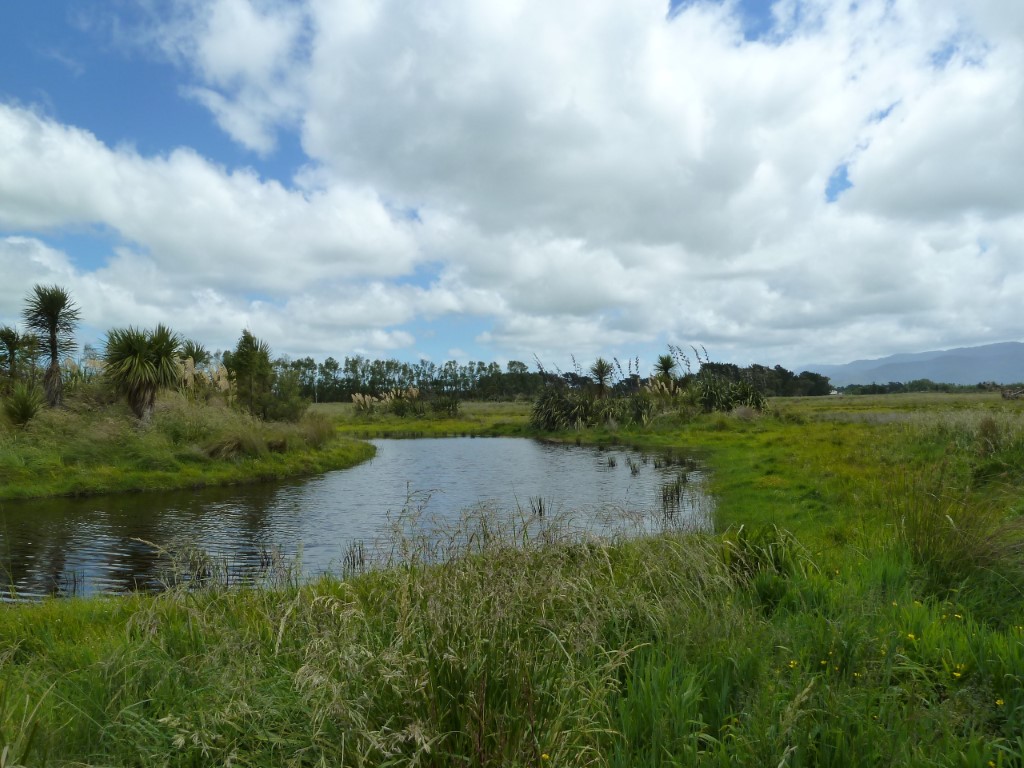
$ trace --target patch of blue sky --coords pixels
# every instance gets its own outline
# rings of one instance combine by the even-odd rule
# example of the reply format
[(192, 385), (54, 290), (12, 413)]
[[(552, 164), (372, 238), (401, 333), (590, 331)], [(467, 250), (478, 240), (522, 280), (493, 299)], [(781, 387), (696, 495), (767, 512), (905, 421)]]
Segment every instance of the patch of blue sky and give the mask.
[(491, 328), (491, 321), (487, 319), (463, 315), (455, 316), (447, 315), (431, 319), (423, 318), (395, 329), (409, 332), (415, 340), (412, 348), (407, 350), (396, 350), (394, 357), (414, 361), (423, 356), (435, 363), (442, 363), (455, 358), (461, 363), (480, 360), (489, 361), (496, 359), (496, 351), (489, 345), (481, 342), (477, 339)]
[(934, 70), (943, 70), (955, 62), (956, 66), (975, 67), (984, 66), (986, 57), (991, 49), (991, 44), (984, 40), (973, 36), (961, 30), (946, 40), (937, 48), (929, 54), (930, 64)]
[(37, 240), (52, 249), (64, 253), (77, 271), (87, 273), (103, 268), (115, 254), (116, 247), (127, 244), (115, 230), (101, 226), (82, 226), (45, 232), (12, 230), (0, 230), (0, 238), (13, 237), (22, 237)]
[(852, 182), (849, 180), (847, 163), (841, 163), (833, 171), (827, 183), (825, 191), (825, 196), (828, 203), (832, 203), (836, 202), (842, 193), (853, 186)]
[(392, 284), (399, 286), (412, 286), (424, 289), (428, 289), (439, 280), (441, 272), (444, 266), (441, 262), (424, 262), (416, 265), (412, 272), (398, 277), (392, 280)]
[(417, 223), (422, 223), (419, 207), (404, 205), (387, 199), (382, 199), (382, 204), (396, 220), (407, 221)]
[(899, 99), (885, 108), (872, 113), (869, 118), (869, 122), (874, 123), (881, 123), (887, 118), (900, 103)]
[(937, 49), (931, 52), (930, 57), (932, 67), (937, 70), (944, 69), (958, 52), (959, 47), (955, 38), (947, 41)]
[[(776, 22), (772, 9), (775, 0), (737, 0), (734, 4), (741, 17), (741, 23), (745, 39), (749, 41), (762, 40), (772, 37), (775, 32)], [(727, 0), (670, 0), (669, 4), (668, 17), (672, 18), (687, 6), (700, 2), (713, 2), (720, 4)]]
[[(294, 173), (308, 161), (295, 129), (280, 130), (275, 149), (264, 157), (239, 145), (217, 126), (209, 110), (183, 93), (180, 72), (171, 63), (115, 49), (104, 37), (107, 33), (75, 23), (77, 8), (66, 0), (4, 4), (0, 9), (0, 101), (34, 108), (57, 121), (87, 130), (109, 147), (130, 146), (144, 156), (165, 155), (180, 147), (187, 147), (227, 168), (251, 167), (263, 176), (289, 185)], [(119, 12), (127, 9), (118, 4)]]
[(117, 248), (126, 243), (116, 231), (108, 227), (96, 225), (46, 233), (41, 236), (37, 234), (33, 235), (51, 247), (66, 254), (73, 265), (78, 271), (88, 273), (103, 268), (114, 255)]

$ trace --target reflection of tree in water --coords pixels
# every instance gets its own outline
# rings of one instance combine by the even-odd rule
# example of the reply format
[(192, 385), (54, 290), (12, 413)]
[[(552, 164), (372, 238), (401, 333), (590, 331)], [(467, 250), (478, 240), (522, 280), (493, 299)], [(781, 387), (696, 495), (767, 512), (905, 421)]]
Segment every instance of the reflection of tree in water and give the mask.
[(42, 510), (22, 509), (20, 504), (5, 503), (0, 531), (0, 572), (5, 590), (24, 596), (38, 596), (50, 594), (65, 594), (72, 579), (66, 571), (66, 560), (71, 532), (59, 517), (48, 513), (45, 503)]

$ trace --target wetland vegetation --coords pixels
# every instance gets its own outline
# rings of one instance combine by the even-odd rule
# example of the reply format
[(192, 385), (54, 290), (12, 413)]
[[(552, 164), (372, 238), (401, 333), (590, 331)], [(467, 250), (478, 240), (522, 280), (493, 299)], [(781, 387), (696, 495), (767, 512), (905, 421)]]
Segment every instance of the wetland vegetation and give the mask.
[[(562, 439), (699, 453), (712, 469), (718, 532), (605, 542), (576, 539), (552, 528), (547, 536), (515, 541), (487, 518), (469, 516), (462, 523), (474, 547), (441, 563), (425, 563), (414, 533), (395, 542), (404, 559), (385, 571), (261, 589), (173, 590), (157, 597), (99, 598), (5, 607), (0, 629), (0, 738), (7, 764), (182, 765), (788, 765), (1020, 765), (1024, 748), (1024, 621), (1020, 525), (1024, 419), (1019, 404), (991, 395), (894, 395), (769, 401), (766, 410), (659, 415), (644, 426), (604, 426), (552, 435)], [(493, 429), (497, 421), (526, 430), (528, 404), (463, 417), (458, 429)], [(348, 432), (386, 428), (389, 416), (359, 415), (350, 407), (333, 415)]]

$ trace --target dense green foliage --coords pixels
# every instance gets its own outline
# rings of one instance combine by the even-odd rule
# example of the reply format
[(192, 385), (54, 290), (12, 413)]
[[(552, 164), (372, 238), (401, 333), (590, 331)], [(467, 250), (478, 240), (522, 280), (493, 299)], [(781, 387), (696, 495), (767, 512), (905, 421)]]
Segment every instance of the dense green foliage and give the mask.
[[(30, 396), (40, 381), (50, 405), (61, 405), (66, 388), (72, 390), (99, 378), (113, 393), (125, 397), (136, 416), (143, 422), (150, 420), (159, 390), (176, 388), (194, 402), (208, 403), (218, 395), (264, 420), (299, 422), (311, 401), (303, 393), (302, 370), (283, 359), (272, 360), (269, 346), (245, 329), (235, 350), (212, 355), (200, 341), (182, 339), (163, 323), (151, 331), (130, 326), (109, 330), (102, 355), (87, 345), (78, 361), (70, 357), (75, 348), (73, 336), (81, 311), (63, 287), (36, 285), (27, 298), (23, 314), (27, 326), (39, 334), (21, 333), (11, 326), (0, 326), (0, 397), (4, 397), (3, 408), (11, 422), (22, 426), (37, 413)], [(39, 362), (46, 357), (46, 368), (40, 378)]]
[(699, 451), (713, 469), (718, 534), (666, 533), (645, 539), (607, 543), (574, 536), (557, 518), (472, 512), (449, 537), (464, 546), (441, 563), (426, 564), (432, 544), (413, 527), (396, 527), (392, 568), (300, 586), (287, 581), (276, 588), (177, 590), (155, 597), (77, 600), (0, 608), (0, 737), (10, 765), (117, 765), (726, 766), (1020, 765), (1024, 757), (1024, 573), (1019, 532), (1024, 412), (997, 397), (775, 400), (761, 417), (738, 413), (697, 414), (686, 421), (658, 420), (653, 427), (584, 432), (581, 439), (626, 442), (647, 450)]
[(331, 357), (318, 364), (311, 356), (282, 363), (298, 374), (301, 395), (316, 402), (349, 402), (354, 394), (379, 397), (388, 392), (416, 389), (426, 398), (436, 395), (479, 400), (511, 400), (518, 397), (532, 397), (543, 384), (541, 373), (531, 372), (526, 364), (511, 360), (504, 370), (496, 363), (487, 364), (481, 361), (460, 364), (453, 360), (440, 365), (426, 360), (411, 364), (392, 359), (382, 360), (356, 356), (344, 358), (342, 363)]
[[(918, 379), (905, 382), (896, 382), (846, 385), (838, 389), (845, 394), (865, 395), (937, 392), (950, 393), (993, 392), (1000, 392), (1001, 386), (993, 382), (980, 382), (974, 385), (958, 385), (931, 381), (930, 379)], [(1018, 389), (1024, 386), (1019, 384), (1011, 388)]]
[(0, 326), (0, 393), (10, 391), (14, 384), (22, 378), (25, 371), (31, 372), (39, 355), (39, 339), (36, 335), (20, 333), (16, 328), (9, 326)]
[(151, 331), (133, 328), (113, 329), (108, 333), (103, 359), (105, 376), (117, 392), (125, 396), (134, 414), (142, 420), (148, 420), (152, 415), (158, 390), (175, 386), (182, 376), (179, 368), (181, 340), (168, 328), (161, 324)]
[[(749, 376), (731, 377), (728, 366), (722, 367), (703, 359), (699, 372), (691, 373), (689, 360), (672, 347), (674, 354), (662, 355), (657, 362), (654, 376), (642, 381), (630, 362), (626, 373), (618, 366), (598, 357), (585, 377), (579, 370), (556, 377), (544, 373), (547, 383), (535, 399), (531, 416), (531, 427), (542, 431), (575, 430), (604, 426), (646, 426), (656, 417), (674, 416), (684, 419), (691, 419), (699, 412), (728, 412), (741, 407), (761, 412), (766, 406), (766, 397)], [(681, 376), (674, 375), (680, 368), (687, 372)]]

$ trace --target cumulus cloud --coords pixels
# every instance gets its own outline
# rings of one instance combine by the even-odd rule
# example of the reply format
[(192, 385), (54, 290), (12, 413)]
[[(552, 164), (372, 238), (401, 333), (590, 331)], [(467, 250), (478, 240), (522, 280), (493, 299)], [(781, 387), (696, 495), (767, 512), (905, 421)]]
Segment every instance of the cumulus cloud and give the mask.
[(264, 181), (248, 169), (228, 171), (184, 148), (162, 157), (143, 157), (126, 148), (110, 149), (84, 130), (60, 125), (23, 109), (0, 105), (0, 228), (43, 231), (71, 225), (102, 223), (146, 250), (166, 282), (179, 285), (201, 279), (204, 285), (233, 290), (293, 291), (327, 279), (372, 275), (396, 275), (407, 271), (416, 259), (416, 247), (407, 224), (395, 219), (371, 188), (339, 184), (326, 188), (288, 189), (275, 180)]
[[(245, 168), (224, 168), (184, 147), (153, 158), (100, 143), (83, 127), (61, 125), (24, 109), (0, 105), (0, 228), (39, 235), (74, 224), (101, 223), (119, 233), (125, 244), (101, 269), (81, 277), (103, 285), (119, 306), (200, 314), (197, 333), (259, 320), (288, 351), (412, 350), (423, 318), (463, 316), (486, 328), (475, 340), (496, 358), (620, 352), (669, 341), (709, 343), (714, 354), (741, 362), (829, 362), (895, 351), (1017, 338), (1012, 293), (1020, 287), (1024, 172), (1024, 12), (1008, 2), (775, 1), (772, 27), (755, 40), (745, 39), (741, 3), (694, 1), (670, 14), (663, 0), (563, 2), (443, 0), (415, 7), (397, 0), (218, 0), (154, 5), (141, 41), (180, 67), (183, 93), (204, 105), (227, 135), (257, 153), (272, 153), (281, 132), (296, 132), (310, 164), (294, 179), (268, 180)], [(850, 188), (825, 190), (841, 168)]]

